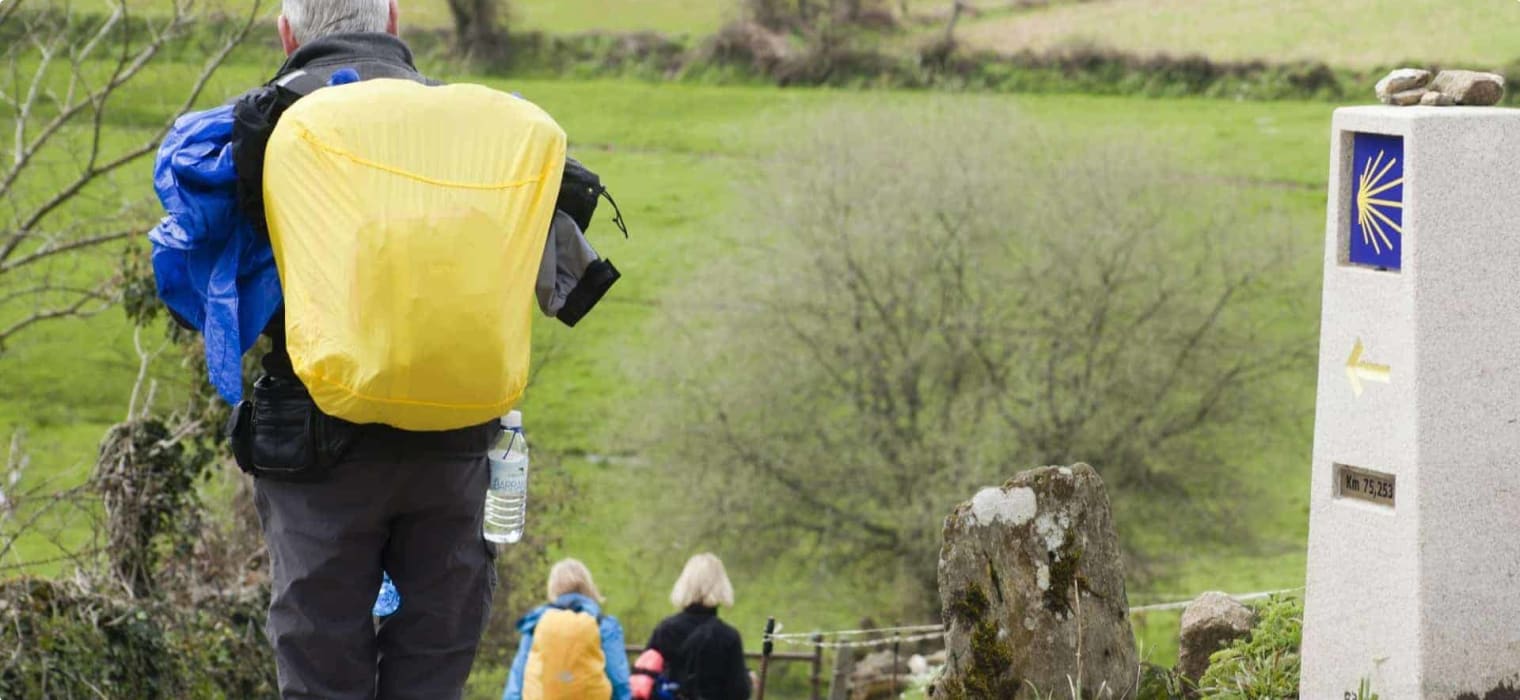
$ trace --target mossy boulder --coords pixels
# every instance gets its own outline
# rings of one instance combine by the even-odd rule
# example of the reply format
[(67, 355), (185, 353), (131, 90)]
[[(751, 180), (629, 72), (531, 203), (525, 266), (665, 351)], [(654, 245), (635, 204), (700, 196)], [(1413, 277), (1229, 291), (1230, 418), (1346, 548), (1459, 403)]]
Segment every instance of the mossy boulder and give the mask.
[(939, 584), (947, 633), (948, 663), (933, 697), (954, 699), (1031, 698), (1059, 690), (1065, 698), (1070, 684), (1080, 682), (1083, 698), (1133, 698), (1139, 666), (1130, 622), (1121, 555), (1106, 489), (1095, 471), (1086, 464), (1024, 471), (1002, 487), (985, 489), (957, 508), (946, 520), (939, 569)]

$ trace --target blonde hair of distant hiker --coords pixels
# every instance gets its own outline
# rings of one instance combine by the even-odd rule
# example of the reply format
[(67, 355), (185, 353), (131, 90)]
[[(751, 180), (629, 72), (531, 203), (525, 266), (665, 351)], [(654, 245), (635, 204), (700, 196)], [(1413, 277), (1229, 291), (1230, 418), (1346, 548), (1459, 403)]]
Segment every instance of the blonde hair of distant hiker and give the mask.
[(548, 597), (551, 601), (570, 593), (579, 593), (600, 602), (604, 600), (594, 582), (591, 572), (580, 560), (569, 558), (555, 563), (550, 570), (547, 587)]
[(733, 607), (734, 601), (734, 594), (732, 585), (721, 560), (711, 553), (703, 553), (692, 557), (686, 564), (671, 593), (671, 602), (678, 608), (684, 608), (696, 605), (712, 608), (723, 606)]

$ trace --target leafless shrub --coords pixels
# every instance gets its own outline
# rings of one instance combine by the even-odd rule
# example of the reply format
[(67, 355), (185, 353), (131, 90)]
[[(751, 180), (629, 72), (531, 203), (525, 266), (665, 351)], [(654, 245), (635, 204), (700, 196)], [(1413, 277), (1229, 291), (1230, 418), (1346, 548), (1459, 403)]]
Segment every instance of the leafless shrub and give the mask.
[(998, 102), (926, 108), (892, 105), (809, 116), (805, 125), (788, 132), (765, 179), (747, 197), (757, 211), (738, 227), (733, 258), (676, 299), (661, 378), (670, 396), (650, 409), (660, 442), (649, 446), (676, 474), (694, 522), (661, 526), (726, 540), (757, 565), (783, 551), (806, 551), (822, 570), (874, 571), (873, 581), (898, 581), (925, 612), (935, 610), (935, 566), (942, 517), (956, 502), (1029, 466), (1086, 462), (1098, 467), (1112, 490), (1130, 554), (1145, 554), (1155, 542), (1244, 536), (1216, 516), (1249, 512), (1251, 492), (1238, 479), (1222, 435), (1251, 429), (1270, 414), (1271, 383), (1286, 370), (1307, 368), (1306, 332), (1282, 331), (1284, 288), (1294, 288), (1281, 219), (1231, 186), (1169, 167), (1156, 148), (1086, 142), (1074, 135), (1036, 133)]

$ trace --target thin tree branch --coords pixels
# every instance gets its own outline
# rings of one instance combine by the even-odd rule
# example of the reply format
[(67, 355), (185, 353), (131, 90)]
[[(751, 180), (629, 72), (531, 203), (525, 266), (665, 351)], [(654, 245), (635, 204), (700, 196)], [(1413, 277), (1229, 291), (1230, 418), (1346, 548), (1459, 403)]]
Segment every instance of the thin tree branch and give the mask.
[(125, 239), (140, 232), (135, 229), (110, 232), (73, 240), (67, 243), (52, 245), (44, 245), (33, 252), (5, 263), (0, 263), (0, 276), (20, 268), (51, 257), (85, 248), (89, 248)]
[[(0, 545), (0, 561), (10, 556), (22, 533), (34, 532), (38, 523), (51, 514), (62, 504), (70, 503), (83, 492), (82, 487), (76, 487), (47, 496), (40, 505), (34, 506), (28, 516), (11, 528), (12, 534), (6, 537)], [(29, 503), (36, 501), (38, 491), (34, 491), (33, 495), (23, 498)], [(64, 552), (68, 548), (60, 547)], [(24, 500), (18, 497), (17, 502)]]
[[(45, 44), (37, 37), (31, 37), (32, 44), (40, 51), (40, 60), (31, 80), (25, 96), (21, 100), (15, 119), (14, 128), (14, 157), (16, 161), (14, 171), (18, 173), (30, 157), (26, 152), (26, 128), (39, 95), (48, 68), (56, 52), (58, 43), (62, 42), (66, 33), (66, 29), (51, 37), (53, 43)], [(9, 176), (0, 182), (0, 194), (8, 192), (10, 184), (14, 181), (14, 177)]]
[[(81, 296), (71, 303), (53, 308), (38, 310), (0, 330), (0, 347), (6, 345), (10, 338), (28, 328), (41, 322), (68, 317), (85, 317), (97, 314), (110, 308), (112, 303), (109, 297), (101, 294), (86, 296)], [(93, 301), (105, 301), (97, 307), (86, 308)]]
[(205, 63), (199, 75), (192, 83), (185, 100), (148, 140), (102, 165), (97, 164), (106, 103), (117, 89), (135, 77), (173, 35), (187, 23), (179, 3), (175, 3), (176, 15), (163, 30), (128, 63), (125, 56), (103, 88), (89, 93), (89, 98), (73, 105), (62, 112), (44, 128), (43, 132), (21, 155), (17, 164), (0, 184), (0, 193), (6, 192), (40, 148), (87, 105), (94, 105), (94, 135), (89, 162), (74, 180), (21, 219), (21, 224), (0, 250), (0, 263), (8, 260), (22, 243), (44, 219), (75, 197), (91, 183), (155, 150), (177, 119), (192, 108), (216, 72), (235, 48), (244, 41), (255, 24), (264, 0), (255, 0), (245, 20), (222, 45), (221, 49)]
[(15, 16), (19, 8), (26, 3), (26, 0), (10, 0), (8, 4), (0, 3), (0, 27), (4, 27), (8, 20)]
[(853, 523), (869, 534), (895, 548), (899, 545), (899, 537), (896, 531), (873, 522), (858, 514), (846, 512), (823, 499), (813, 490), (769, 460), (749, 449), (736, 437), (726, 413), (720, 410), (716, 415), (718, 423), (723, 429), (722, 434), (724, 441), (739, 459), (769, 476), (792, 493), (807, 506), (816, 510)]
[(49, 284), (43, 284), (10, 291), (0, 296), (0, 306), (25, 298), (52, 294), (57, 295), (64, 294), (72, 296), (79, 295), (100, 295), (100, 289), (92, 288), (68, 286), (57, 286)]
[[(130, 44), (125, 36), (121, 41), (124, 53), (106, 83), (97, 91), (87, 90), (85, 96), (78, 101), (62, 105), (59, 113), (42, 127), (41, 131), (29, 144), (22, 138), (25, 123), (30, 117), (30, 104), (26, 104), (22, 117), (18, 117), (16, 152), (16, 163), (0, 182), (0, 194), (7, 193), (29, 163), (60, 131), (87, 107), (100, 110), (115, 91), (135, 78), (158, 53), (171, 36), (189, 22), (177, 16), (169, 26), (128, 60)], [(124, 17), (125, 4), (121, 4), (103, 29), (110, 29)], [(26, 233), (39, 217), (34, 217), (28, 224), (21, 226), (21, 233)], [(0, 259), (4, 259), (12, 248), (0, 252)], [(99, 35), (87, 45), (92, 51)], [(81, 70), (75, 70), (72, 76), (76, 79), (82, 75)], [(40, 72), (36, 80), (41, 81)]]

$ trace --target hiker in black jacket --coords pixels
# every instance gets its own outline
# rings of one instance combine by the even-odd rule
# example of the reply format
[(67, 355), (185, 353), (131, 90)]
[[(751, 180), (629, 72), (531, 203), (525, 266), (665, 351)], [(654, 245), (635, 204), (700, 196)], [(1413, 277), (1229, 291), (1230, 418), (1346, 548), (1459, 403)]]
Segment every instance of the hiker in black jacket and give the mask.
[(733, 605), (733, 588), (721, 561), (713, 554), (699, 554), (688, 561), (672, 592), (671, 602), (682, 611), (662, 621), (654, 631), (647, 646), (664, 656), (666, 675), (680, 685), (680, 697), (688, 700), (747, 700), (751, 695), (752, 678), (745, 665), (743, 642), (739, 632), (718, 618), (717, 607)]

